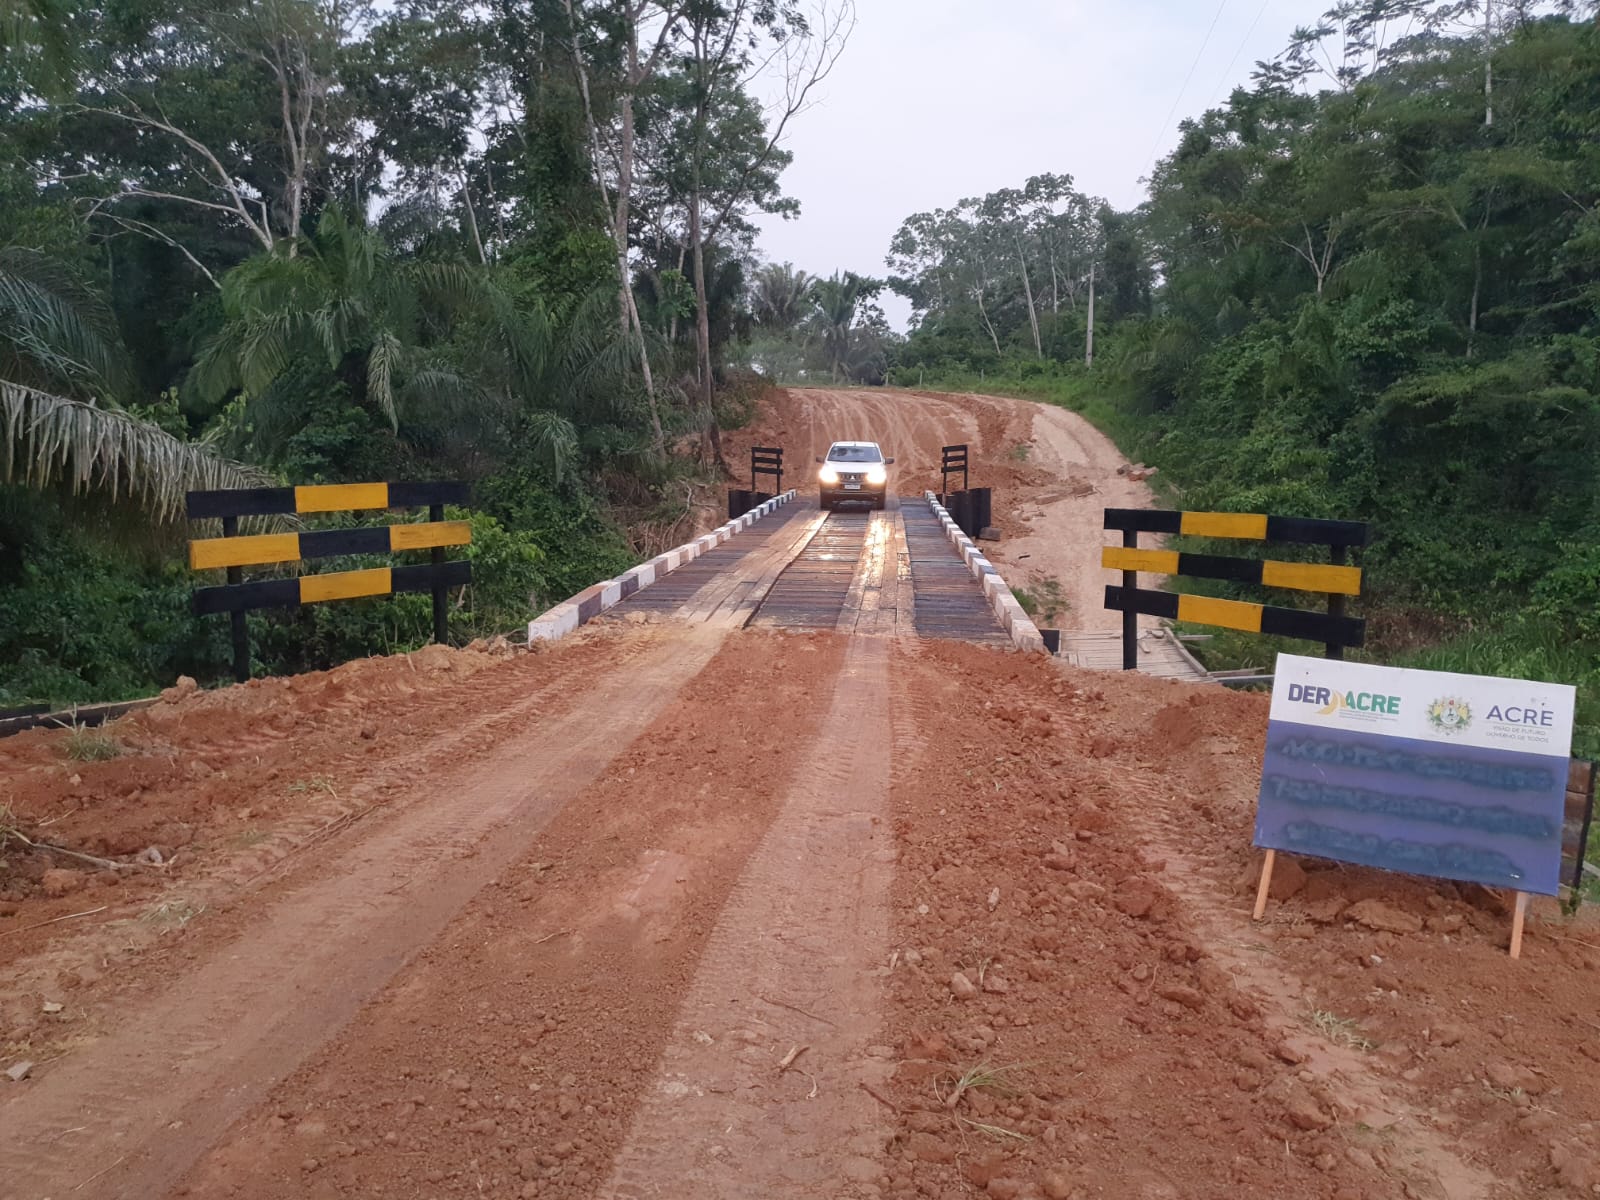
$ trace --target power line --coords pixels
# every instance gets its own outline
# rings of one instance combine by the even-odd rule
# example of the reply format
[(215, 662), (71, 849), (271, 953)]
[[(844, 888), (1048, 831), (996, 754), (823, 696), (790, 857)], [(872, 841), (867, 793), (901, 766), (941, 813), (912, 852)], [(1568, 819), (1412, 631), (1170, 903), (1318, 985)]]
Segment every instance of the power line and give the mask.
[(1235, 51), (1206, 105), (1207, 110), (1215, 105), (1222, 89), (1228, 82), (1234, 67), (1269, 4), (1271, 0), (1262, 0), (1262, 3), (1250, 25)]
[(1171, 121), (1214, 31), (1228, 0), (1221, 0), (1200, 46), (1177, 94), (1153, 141), (1147, 160), (1146, 174), (1148, 174), (1154, 162), (1161, 138)]

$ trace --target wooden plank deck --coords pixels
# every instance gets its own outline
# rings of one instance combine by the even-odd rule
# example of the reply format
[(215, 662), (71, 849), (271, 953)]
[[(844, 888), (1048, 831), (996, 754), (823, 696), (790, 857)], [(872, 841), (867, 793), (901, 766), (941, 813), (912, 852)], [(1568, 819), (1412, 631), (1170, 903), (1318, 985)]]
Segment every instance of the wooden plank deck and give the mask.
[(787, 629), (825, 629), (876, 636), (910, 635), (953, 638), (1006, 647), (1011, 642), (978, 583), (954, 550), (924, 499), (892, 499), (886, 511), (841, 511), (826, 513), (800, 501), (622, 601), (600, 619), (630, 620), (643, 613), (654, 619)]
[(927, 637), (940, 637), (1010, 647), (1011, 640), (976, 580), (949, 541), (940, 522), (925, 499), (902, 498), (899, 510), (904, 524), (911, 582), (915, 600), (913, 622), (916, 634)]

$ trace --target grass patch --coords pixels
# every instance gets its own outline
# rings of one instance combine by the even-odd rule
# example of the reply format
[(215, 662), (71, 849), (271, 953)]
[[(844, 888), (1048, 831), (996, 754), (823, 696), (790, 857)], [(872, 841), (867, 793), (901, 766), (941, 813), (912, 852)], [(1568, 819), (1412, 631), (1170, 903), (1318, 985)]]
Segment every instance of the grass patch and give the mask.
[(97, 728), (91, 728), (80, 723), (74, 723), (65, 741), (65, 755), (73, 761), (104, 761), (117, 758), (124, 753), (124, 747), (114, 738)]
[(161, 935), (182, 929), (204, 911), (204, 906), (182, 898), (172, 898), (156, 904), (142, 914), (139, 919), (141, 923), (154, 927)]
[(1067, 612), (1070, 606), (1067, 601), (1060, 581), (1052, 577), (1047, 577), (1034, 584), (1036, 592), (1013, 586), (1012, 594), (1027, 615), (1037, 623), (1050, 627)]
[(948, 1071), (941, 1080), (950, 1089), (944, 1092), (935, 1091), (947, 1109), (954, 1109), (967, 1092), (981, 1090), (1003, 1098), (1016, 1097), (1021, 1091), (1011, 1083), (1011, 1073), (1020, 1068), (1021, 1064), (998, 1066), (981, 1063), (970, 1067), (958, 1075)]
[(1354, 1019), (1342, 1018), (1325, 1010), (1313, 1009), (1309, 1015), (1309, 1023), (1329, 1041), (1335, 1044), (1348, 1046), (1364, 1051), (1372, 1049), (1373, 1043), (1360, 1032), (1360, 1027)]
[(4, 851), (11, 840), (21, 834), (21, 828), (13, 808), (8, 804), (0, 803), (0, 852)]

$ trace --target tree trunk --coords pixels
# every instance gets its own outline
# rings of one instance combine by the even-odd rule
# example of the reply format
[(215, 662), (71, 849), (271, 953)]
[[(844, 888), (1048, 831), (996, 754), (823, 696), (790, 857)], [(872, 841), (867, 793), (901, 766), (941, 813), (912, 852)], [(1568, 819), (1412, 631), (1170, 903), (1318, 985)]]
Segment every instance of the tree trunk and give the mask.
[(655, 456), (660, 459), (665, 457), (665, 442), (649, 358), (649, 351), (631, 284), (631, 277), (628, 267), (628, 231), (635, 138), (634, 89), (639, 83), (637, 22), (630, 18), (628, 49), (628, 85), (619, 100), (621, 123), (618, 176), (614, 220), (614, 241), (618, 249), (621, 309), (624, 337), (628, 334), (630, 324), (637, 337), (641, 374), (646, 390), (652, 426), (652, 445)]
[(1092, 367), (1094, 351), (1095, 311), (1095, 269), (1092, 264), (1089, 276), (1089, 288), (1088, 292), (1085, 361), (1086, 367)]
[(1469, 319), (1469, 336), (1466, 357), (1470, 359), (1474, 357), (1476, 332), (1478, 323), (1479, 307), (1482, 278), (1481, 243), (1474, 242), (1474, 282), (1471, 297)]
[(464, 170), (461, 175), (460, 193), (472, 240), (481, 264), (487, 265), (487, 259), (470, 193), (466, 175)]
[(697, 161), (693, 171), (689, 218), (695, 283), (698, 391), (702, 422), (702, 457), (708, 463), (724, 465), (714, 410), (714, 390), (710, 341), (708, 292), (706, 287), (704, 247), (702, 239), (702, 200), (699, 165)]
[(1493, 84), (1491, 51), (1492, 37), (1492, 0), (1485, 0), (1484, 35), (1485, 76), (1484, 85), (1485, 107), (1485, 127), (1492, 127), (1494, 122), (1493, 103)]
[(1026, 260), (1019, 239), (1017, 245), (1031, 330), (1037, 357), (1043, 358), (1040, 330)]
[(989, 319), (983, 301), (983, 290), (981, 286), (976, 293), (977, 304), (980, 314), (989, 333), (997, 356), (1001, 353), (1000, 347), (995, 329)]
[[(639, 83), (637, 23), (630, 10), (628, 34), (628, 75), (619, 99), (621, 126), (616, 194), (610, 215), (612, 219), (610, 235), (613, 242), (618, 274), (618, 320), (623, 339), (636, 334), (641, 375), (646, 391), (652, 426), (652, 449), (657, 460), (665, 456), (665, 445), (645, 335), (632, 291), (628, 254), (628, 231), (634, 146), (633, 90)], [(578, 41), (577, 22), (571, 0), (566, 0), (566, 8), (572, 35), (572, 51), (590, 136), (593, 166), (603, 194), (605, 190), (602, 148), (588, 83), (588, 75)]]

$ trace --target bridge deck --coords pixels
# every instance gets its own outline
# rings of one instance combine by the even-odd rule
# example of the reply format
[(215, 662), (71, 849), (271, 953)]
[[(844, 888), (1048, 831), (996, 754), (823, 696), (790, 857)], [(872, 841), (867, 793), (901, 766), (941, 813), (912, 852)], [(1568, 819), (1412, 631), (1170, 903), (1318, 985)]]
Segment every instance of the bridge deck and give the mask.
[(915, 604), (913, 623), (919, 636), (948, 638), (998, 645), (1011, 645), (1009, 637), (965, 563), (956, 554), (926, 499), (904, 499), (900, 506), (905, 532)]
[(626, 621), (633, 612), (681, 620), (788, 629), (830, 629), (869, 633), (911, 633), (1009, 647), (1010, 640), (977, 583), (953, 549), (925, 499), (891, 500), (887, 511), (823, 511), (800, 502), (791, 505), (618, 604), (606, 616)]

